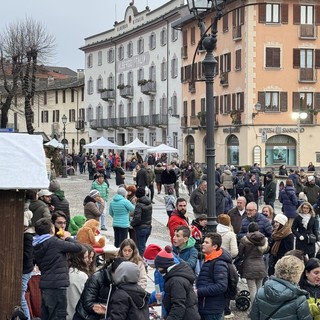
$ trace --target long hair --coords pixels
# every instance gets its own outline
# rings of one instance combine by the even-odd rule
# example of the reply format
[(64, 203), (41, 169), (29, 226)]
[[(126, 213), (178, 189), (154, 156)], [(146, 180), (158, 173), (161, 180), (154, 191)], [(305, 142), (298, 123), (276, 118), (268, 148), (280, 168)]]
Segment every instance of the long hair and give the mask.
[(85, 246), (82, 245), (82, 249), (80, 252), (74, 253), (69, 253), (68, 256), (68, 263), (69, 269), (73, 268), (74, 270), (75, 268), (78, 269), (80, 271), (84, 272), (88, 275), (89, 275), (87, 263), (84, 260), (84, 254), (89, 251), (88, 250)]
[(307, 271), (308, 273), (314, 269), (319, 268), (320, 266), (320, 260), (316, 258), (311, 258), (306, 262), (304, 270), (301, 276), (299, 284), (302, 289), (306, 289), (308, 286), (308, 280), (306, 275)]
[(118, 255), (119, 257), (123, 257), (123, 255), (122, 251), (126, 246), (130, 246), (130, 247), (133, 251), (131, 258), (130, 257), (129, 261), (134, 263), (137, 264), (141, 261), (143, 262), (143, 260), (139, 254), (138, 248), (137, 247), (135, 243), (132, 239), (126, 239), (124, 240), (123, 240), (120, 246)]
[(88, 266), (88, 274), (89, 276), (93, 274), (96, 270), (96, 252), (95, 252), (93, 247), (89, 244), (82, 244), (82, 246), (86, 248), (89, 256), (93, 253), (93, 256), (92, 261)]

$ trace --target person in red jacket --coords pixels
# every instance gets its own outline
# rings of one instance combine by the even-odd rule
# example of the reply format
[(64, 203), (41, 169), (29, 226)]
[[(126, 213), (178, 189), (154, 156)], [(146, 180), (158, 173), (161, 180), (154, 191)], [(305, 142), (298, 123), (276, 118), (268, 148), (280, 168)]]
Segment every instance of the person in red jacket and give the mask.
[(183, 198), (178, 198), (176, 204), (176, 208), (172, 213), (168, 221), (168, 226), (172, 244), (173, 242), (174, 232), (177, 227), (181, 225), (189, 226), (189, 221), (187, 215), (186, 217), (187, 209), (187, 201)]

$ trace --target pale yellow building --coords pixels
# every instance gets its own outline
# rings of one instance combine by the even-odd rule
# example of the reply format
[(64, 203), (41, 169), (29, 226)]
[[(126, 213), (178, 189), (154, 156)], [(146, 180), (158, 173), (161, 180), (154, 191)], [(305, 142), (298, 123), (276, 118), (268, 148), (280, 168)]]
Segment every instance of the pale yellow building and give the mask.
[[(258, 163), (263, 167), (277, 167), (283, 164), (292, 167), (307, 167), (310, 161), (319, 166), (320, 160), (318, 113), (320, 109), (320, 87), (318, 82), (320, 63), (320, 48), (319, 33), (320, 13), (318, 1), (284, 1), (267, 1), (261, 5), (254, 5), (236, 9), (239, 5), (252, 3), (248, 1), (234, 1), (224, 9), (225, 14), (218, 23), (218, 37), (217, 48), (214, 54), (217, 60), (217, 66), (214, 87), (216, 122), (215, 133), (216, 161), (223, 164), (244, 165)], [(182, 63), (182, 92), (183, 102), (181, 120), (183, 147), (183, 159), (199, 162), (205, 162), (205, 148), (206, 130), (205, 115), (206, 108), (205, 99), (205, 82), (201, 81), (192, 84), (192, 60), (200, 38), (200, 32), (195, 19), (191, 15), (177, 22), (174, 27), (181, 30), (183, 40), (181, 53)], [(201, 65), (206, 53), (200, 50), (195, 54), (194, 73), (196, 80), (204, 79)], [(305, 112), (307, 116), (306, 120), (293, 119), (294, 112), (300, 113)], [(215, 13), (210, 13), (205, 17), (206, 28), (211, 24)], [(262, 108), (258, 113), (255, 108), (257, 104)]]

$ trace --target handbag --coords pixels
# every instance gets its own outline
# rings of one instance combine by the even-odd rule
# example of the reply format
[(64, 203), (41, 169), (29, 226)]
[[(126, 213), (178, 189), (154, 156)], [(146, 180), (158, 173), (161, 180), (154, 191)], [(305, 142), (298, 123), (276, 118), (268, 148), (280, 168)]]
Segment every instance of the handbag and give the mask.
[(313, 244), (317, 242), (317, 237), (313, 234), (308, 234), (307, 237), (307, 243), (309, 244)]

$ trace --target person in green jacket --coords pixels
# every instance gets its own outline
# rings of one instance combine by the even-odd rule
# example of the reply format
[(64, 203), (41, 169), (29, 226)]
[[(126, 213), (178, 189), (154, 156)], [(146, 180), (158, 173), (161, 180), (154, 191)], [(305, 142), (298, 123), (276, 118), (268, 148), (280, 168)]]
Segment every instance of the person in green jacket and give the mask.
[(96, 180), (94, 180), (91, 186), (91, 190), (98, 190), (102, 199), (104, 200), (104, 208), (103, 212), (100, 217), (100, 228), (105, 231), (107, 230), (106, 225), (106, 219), (107, 205), (109, 194), (109, 187), (107, 183), (105, 182), (103, 174), (98, 174)]
[(298, 287), (299, 280), (304, 268), (304, 263), (299, 258), (289, 255), (279, 259), (275, 266), (275, 276), (271, 276), (259, 290), (253, 302), (250, 317), (251, 320), (277, 319), (288, 320), (312, 320), (307, 300), (308, 292)]

